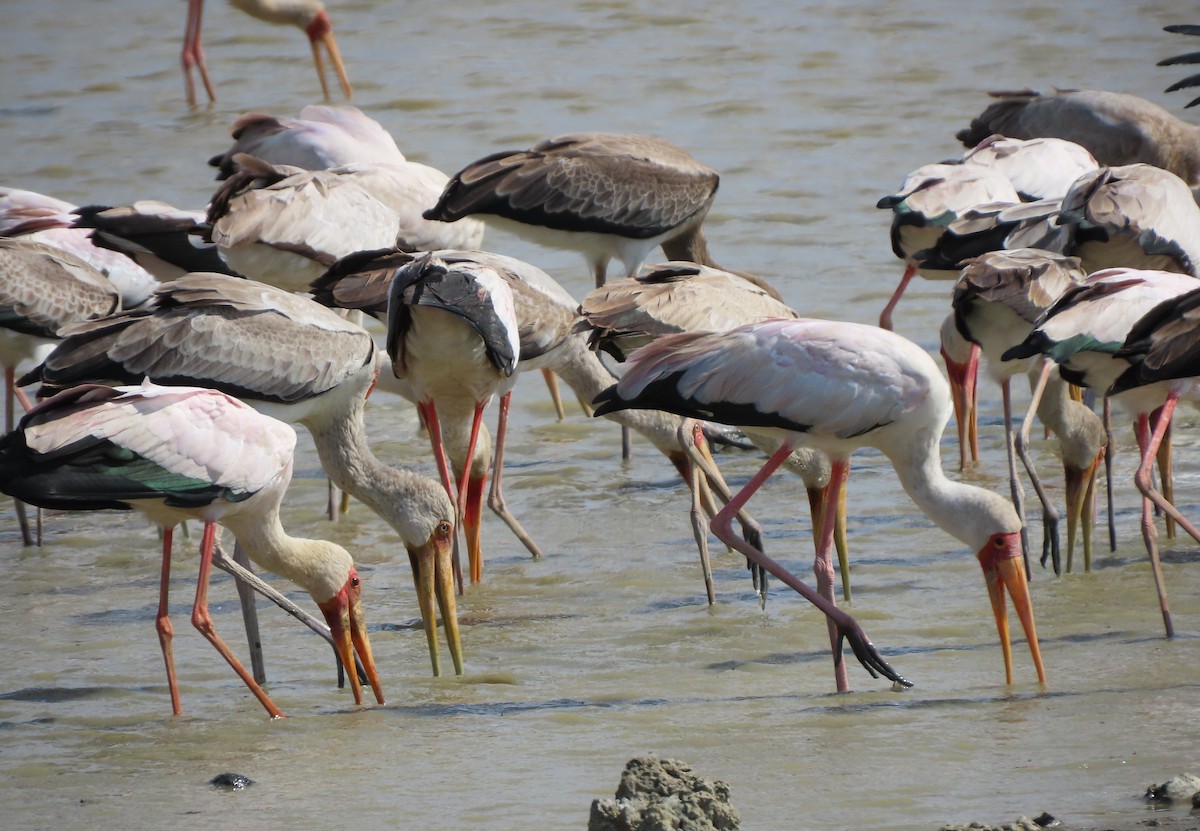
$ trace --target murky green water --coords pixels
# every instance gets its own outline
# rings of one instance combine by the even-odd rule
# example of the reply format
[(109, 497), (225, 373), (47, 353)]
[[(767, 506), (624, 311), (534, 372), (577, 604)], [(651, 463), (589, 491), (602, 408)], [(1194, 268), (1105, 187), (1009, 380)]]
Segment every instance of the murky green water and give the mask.
[[(1117, 553), (1102, 552), (1092, 574), (1034, 575), (1033, 592), (1050, 684), (1040, 691), (1022, 643), (1017, 644), (1017, 685), (1006, 687), (982, 581), (972, 556), (917, 515), (879, 455), (857, 455), (850, 485), (855, 616), (916, 688), (899, 695), (852, 667), (853, 696), (834, 696), (824, 624), (808, 605), (778, 589), (761, 612), (738, 557), (717, 555), (719, 605), (707, 608), (686, 516), (687, 498), (666, 461), (643, 443), (630, 464), (619, 462), (615, 429), (577, 414), (557, 425), (539, 379), (519, 384), (506, 478), (509, 502), (549, 555), (534, 563), (498, 521), (487, 523), (485, 582), (461, 599), (467, 675), (431, 679), (405, 557), (393, 533), (359, 506), (337, 527), (321, 519), (325, 487), (306, 437), (284, 519), (293, 533), (334, 538), (352, 551), (365, 578), (367, 611), (389, 705), (359, 710), (335, 686), (327, 647), (272, 608), (263, 610), (270, 694), (290, 718), (274, 724), (187, 621), (196, 563), (185, 542), (177, 554), (173, 612), (185, 716), (172, 719), (155, 631), (158, 540), (135, 516), (51, 516), (45, 549), (22, 550), (11, 513), (1, 524), (0, 812), (8, 828), (401, 828), (560, 829), (584, 827), (591, 799), (611, 794), (625, 760), (645, 751), (677, 757), (730, 784), (747, 829), (930, 829), (948, 821), (1004, 821), (1043, 809), (1079, 824), (1144, 813), (1138, 790), (1198, 764), (1200, 581), (1190, 540), (1167, 546), (1165, 567), (1179, 637), (1165, 641), (1137, 528), (1129, 434), (1122, 433)], [(1174, 3), (798, 3), (388, 3), (359, 0), (332, 10), (359, 104), (392, 131), (409, 157), (450, 171), (486, 153), (578, 128), (655, 133), (669, 137), (724, 173), (710, 221), (713, 254), (724, 264), (770, 277), (793, 306), (813, 315), (874, 322), (899, 273), (876, 202), (918, 165), (958, 153), (951, 135), (983, 107), (985, 88), (1092, 86), (1138, 93), (1181, 111), (1183, 100), (1159, 92), (1180, 74), (1152, 64), (1195, 45), (1159, 29), (1188, 19)], [(0, 30), (2, 182), (85, 203), (154, 198), (201, 206), (214, 188), (204, 159), (224, 147), (229, 122), (244, 109), (294, 113), (318, 90), (302, 35), (256, 24), (222, 3), (209, 3), (207, 50), (221, 102), (212, 110), (186, 111), (177, 62), (185, 4), (130, 0), (76, 4), (9, 1)], [(807, 577), (812, 550), (798, 483), (781, 477), (751, 503), (773, 554)], [(384, 393), (372, 399), (368, 423), (380, 457), (434, 473), (410, 407)], [(898, 330), (933, 349), (949, 287), (917, 284), (898, 310)], [(589, 282), (581, 261), (492, 235), (489, 246), (539, 263), (579, 295)], [(1004, 489), (998, 394), (984, 387), (983, 466), (970, 480)], [(1193, 427), (1178, 430), (1180, 507), (1194, 512), (1200, 491)], [(241, 648), (235, 593), (222, 574), (212, 589), (219, 630)], [(248, 792), (218, 793), (205, 783), (227, 769), (258, 780)], [(757, 467), (754, 456), (724, 456), (728, 475), (741, 482)]]

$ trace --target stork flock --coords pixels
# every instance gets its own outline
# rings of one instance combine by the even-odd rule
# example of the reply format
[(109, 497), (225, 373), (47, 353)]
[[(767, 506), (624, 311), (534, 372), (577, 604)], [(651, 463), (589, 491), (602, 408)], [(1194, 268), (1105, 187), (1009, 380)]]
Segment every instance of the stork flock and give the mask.
[[(662, 137), (581, 132), (483, 156), (451, 177), (408, 159), (380, 124), (352, 106), (310, 106), (293, 118), (250, 112), (233, 123), (233, 145), (210, 161), (222, 182), (203, 211), (180, 210), (157, 202), (80, 207), (29, 191), (0, 187), (0, 355), (6, 370), (6, 434), (0, 441), (0, 490), (12, 497), (25, 543), (42, 544), (24, 506), (53, 510), (138, 510), (164, 531), (157, 628), (175, 714), (182, 712), (166, 605), (174, 527), (191, 518), (204, 524), (193, 623), (218, 649), (273, 718), (283, 714), (214, 630), (206, 601), (211, 565), (223, 563), (217, 526), (227, 527), (251, 561), (308, 589), (326, 620), (309, 622), (329, 638), (361, 704), (361, 678), (383, 704), (382, 685), (366, 633), (362, 585), (349, 553), (332, 542), (291, 538), (279, 521), (297, 439), (291, 423), (307, 427), (331, 486), (364, 503), (397, 533), (409, 557), (433, 670), (440, 675), (439, 615), (456, 674), (467, 671), (456, 608), (465, 586), (483, 580), (482, 503), (490, 474), (489, 504), (535, 558), (547, 554), (503, 500), (502, 473), (510, 401), (519, 372), (534, 368), (569, 385), (586, 410), (638, 433), (666, 456), (691, 493), (691, 522), (712, 603), (708, 533), (745, 556), (764, 602), (770, 574), (826, 615), (838, 692), (851, 690), (844, 644), (872, 676), (910, 686), (836, 598), (835, 548), (847, 599), (846, 485), (855, 449), (874, 447), (890, 461), (905, 492), (927, 517), (977, 556), (993, 612), (1009, 685), (1016, 681), (1006, 607), (1010, 595), (1040, 684), (1047, 684), (1029, 589), (1029, 546), (1019, 458), (1042, 504), (1042, 560), (1060, 573), (1059, 512), (1037, 472), (1029, 437), (1035, 416), (1054, 435), (1066, 477), (1067, 572), (1078, 536), (1090, 568), (1099, 470), (1115, 446), (1110, 402), (1132, 417), (1141, 456), (1134, 484), (1144, 499), (1140, 529), (1151, 560), (1167, 636), (1174, 633), (1158, 556), (1158, 512), (1200, 541), (1200, 531), (1174, 506), (1169, 452), (1171, 415), (1178, 401), (1200, 399), (1200, 207), (1200, 129), (1133, 95), (1096, 91), (1038, 93), (1003, 93), (958, 136), (967, 153), (918, 168), (877, 205), (891, 212), (891, 238), (905, 271), (877, 326), (802, 317), (762, 278), (717, 267), (709, 254), (702, 226), (718, 192), (719, 173)], [(779, 466), (799, 474), (808, 494), (815, 547), (815, 590), (768, 555), (747, 504)], [(1003, 393), (1011, 498), (947, 476), (939, 452), (945, 426), (956, 415), (960, 470), (978, 463), (977, 374), (981, 356)], [(430, 438), (437, 480), (377, 459), (367, 442), (365, 399), (377, 382), (411, 400)], [(904, 287), (914, 276), (955, 281), (940, 335), (946, 375), (927, 351), (891, 330)], [(596, 287), (580, 301), (537, 266), (484, 248), (489, 226), (584, 255)], [(352, 91), (325, 12), (318, 3), (234, 3), (257, 17), (305, 27), (327, 98), (320, 46), (326, 46), (347, 98)], [(768, 460), (736, 493), (719, 471), (709, 444), (717, 440), (761, 449)], [(200, 43), (201, 1), (191, 0), (183, 56), (189, 103), (195, 104), (193, 67), (214, 99)], [(1027, 373), (1034, 394), (1019, 430), (1012, 413), (1011, 378)], [(501, 402), (494, 436), (484, 418), (493, 397)], [(1073, 393), (1077, 386), (1093, 391), (1101, 413)], [(606, 279), (612, 259), (624, 267), (622, 279)], [(645, 264), (660, 246), (667, 262)]]

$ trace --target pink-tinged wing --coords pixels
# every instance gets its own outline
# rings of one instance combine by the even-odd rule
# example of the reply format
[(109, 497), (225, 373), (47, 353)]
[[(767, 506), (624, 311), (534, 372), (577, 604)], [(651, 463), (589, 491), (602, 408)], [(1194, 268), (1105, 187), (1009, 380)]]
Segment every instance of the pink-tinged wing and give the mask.
[(899, 192), (885, 199), (894, 204), (886, 205), (881, 202), (881, 207), (891, 207), (898, 212), (917, 214), (938, 225), (946, 225), (972, 207), (990, 203), (1015, 203), (1021, 200), (1009, 179), (998, 171), (979, 165), (930, 164), (917, 169), (906, 178)]
[(924, 404), (929, 388), (929, 372), (937, 368), (922, 349), (899, 336), (874, 327), (838, 322), (800, 319), (753, 324), (722, 333), (666, 335), (631, 355), (628, 370), (616, 387), (619, 397), (631, 401), (657, 383), (669, 381), (677, 395), (720, 419), (723, 409), (746, 416), (752, 409), (763, 416), (762, 425), (806, 430), (816, 436), (851, 438), (889, 424)]
[(1024, 140), (993, 136), (963, 155), (963, 163), (981, 164), (996, 169), (1008, 178), (1018, 192), (1026, 199), (1033, 200), (1060, 198), (1065, 195), (1077, 178), (1100, 167), (1090, 152), (1079, 144), (1057, 138), (1041, 137)]
[(26, 442), (30, 448), (44, 453), (88, 436), (107, 440), (171, 472), (245, 493), (256, 493), (289, 472), (297, 438), (291, 426), (260, 414), (236, 399), (216, 391), (189, 387), (164, 387), (148, 384), (116, 388), (116, 397), (26, 428)]
[(224, 155), (213, 160), (214, 165), (220, 165), (237, 153), (246, 153), (274, 164), (290, 165), (310, 170), (318, 170), (356, 162), (373, 162), (403, 163), (405, 158), (392, 137), (378, 122), (351, 106), (310, 105), (303, 109), (298, 118), (270, 116), (258, 113), (248, 113), (238, 118), (233, 125), (234, 144)]

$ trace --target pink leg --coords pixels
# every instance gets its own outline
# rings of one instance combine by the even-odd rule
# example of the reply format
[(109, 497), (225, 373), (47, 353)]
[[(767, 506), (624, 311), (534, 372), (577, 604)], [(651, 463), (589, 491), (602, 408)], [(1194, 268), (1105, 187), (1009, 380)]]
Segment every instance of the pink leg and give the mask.
[(449, 470), (449, 466), (442, 440), (439, 423), (434, 402), (430, 401), (421, 402), (418, 406), (419, 412), (429, 433), (434, 456), (441, 481), (451, 501), (457, 505), (457, 491), (452, 482)]
[(267, 711), (271, 718), (283, 718), (283, 713), (275, 705), (260, 686), (217, 634), (208, 609), (207, 593), (212, 563), (216, 524), (211, 522), (205, 523), (201, 547), (201, 556), (196, 595), (192, 613), (192, 624), (221, 654)]
[[(1167, 637), (1174, 637), (1173, 625), (1167, 599), (1159, 555), (1154, 515), (1151, 505), (1156, 505), (1165, 512), (1179, 514), (1153, 487), (1151, 476), (1157, 450), (1170, 419), (1177, 399), (1172, 397), (1162, 406), (1153, 434), (1150, 434), (1148, 416), (1140, 414), (1137, 420), (1137, 436), (1142, 455), (1141, 463), (1135, 476), (1135, 484), (1144, 497), (1141, 523), (1143, 535), (1151, 565)], [(1189, 523), (1179, 515), (1180, 526), (1193, 533)]]
[(163, 528), (162, 562), (160, 580), (160, 596), (156, 619), (156, 627), (165, 663), (169, 688), (174, 716), (182, 713), (180, 693), (178, 687), (173, 655), (173, 627), (169, 618), (168, 601), (173, 533), (173, 527)]
[(880, 317), (879, 327), (890, 331), (893, 329), (892, 314), (908, 284), (916, 273), (916, 269), (915, 265), (907, 265), (897, 288), (888, 302)]
[(977, 413), (976, 391), (980, 346), (972, 343), (967, 360), (961, 364), (952, 359), (943, 348), (941, 352), (947, 370), (954, 406), (960, 453), (960, 470), (966, 470), (970, 462), (978, 462)]
[[(778, 449), (751, 479), (725, 506), (712, 520), (711, 529), (715, 536), (790, 587), (822, 611), (838, 631), (835, 664), (840, 663), (842, 637), (848, 640), (856, 656), (874, 678), (879, 673), (897, 683), (910, 686), (908, 682), (896, 673), (881, 657), (857, 621), (829, 599), (809, 587), (763, 552), (735, 535), (732, 530), (732, 522), (758, 488), (790, 455), (792, 448), (786, 444)], [(836, 499), (829, 499), (828, 503), (834, 507), (822, 520), (822, 535), (827, 546), (831, 541), (835, 525)], [(832, 578), (828, 589), (832, 592)]]
[[(468, 488), (482, 415), (487, 402), (476, 402), (463, 470), (457, 476), (458, 489), (457, 502), (459, 506), (459, 518), (462, 523), (468, 509)], [(468, 546), (468, 552), (470, 579), (473, 584), (482, 580), (482, 553), (479, 539), (477, 535), (473, 544)], [(481, 528), (481, 518), (477, 509), (474, 518), (474, 529), (477, 534)], [(476, 503), (469, 506), (473, 510), (481, 506)], [(482, 481), (479, 486), (479, 496), (482, 497)]]
[(191, 69), (195, 67), (200, 76), (210, 101), (215, 102), (215, 93), (208, 73), (201, 40), (201, 26), (203, 10), (203, 0), (188, 0), (188, 15), (181, 58), (184, 74), (188, 106), (196, 106), (195, 88)]
[(535, 559), (543, 556), (540, 548), (507, 507), (502, 492), (502, 475), (504, 459), (504, 451), (511, 397), (511, 392), (501, 396), (499, 407), (499, 417), (497, 430), (496, 447), (494, 453), (492, 485), (488, 497), (488, 505), (509, 527)]

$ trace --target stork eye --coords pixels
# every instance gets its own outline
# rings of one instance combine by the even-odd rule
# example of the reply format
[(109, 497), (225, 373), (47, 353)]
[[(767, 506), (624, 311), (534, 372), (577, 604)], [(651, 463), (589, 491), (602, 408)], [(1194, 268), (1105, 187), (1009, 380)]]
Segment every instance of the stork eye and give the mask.
[(998, 548), (1004, 547), (1004, 541), (1001, 537), (997, 537), (993, 539), (993, 545)]
[(360, 584), (359, 577), (355, 576), (351, 578), (350, 583), (352, 587), (358, 587)]
[(448, 521), (443, 521), (439, 523), (437, 530), (439, 534), (444, 535), (448, 535), (451, 531), (451, 527)]

